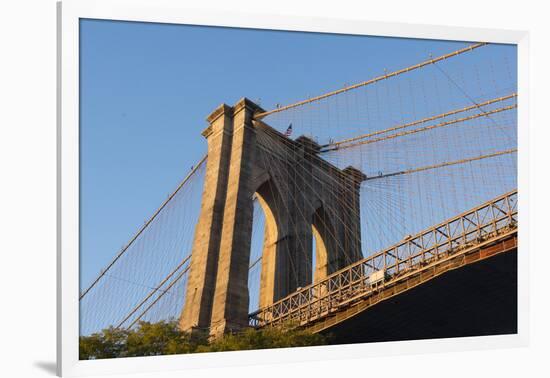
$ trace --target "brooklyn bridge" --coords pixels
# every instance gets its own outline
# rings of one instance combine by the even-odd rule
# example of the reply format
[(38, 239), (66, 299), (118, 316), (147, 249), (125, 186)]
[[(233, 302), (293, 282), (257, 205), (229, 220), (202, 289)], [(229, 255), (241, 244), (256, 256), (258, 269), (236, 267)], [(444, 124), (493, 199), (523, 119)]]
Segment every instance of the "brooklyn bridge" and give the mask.
[(517, 239), (518, 217), (517, 168), (517, 93), (514, 63), (488, 43), (474, 43), (441, 56), (429, 56), (424, 60), (317, 96), (267, 110), (257, 101), (244, 98), (232, 105), (223, 104), (213, 110), (202, 133), (208, 149), (172, 193), (80, 295), (80, 335), (87, 335), (110, 326), (128, 329), (143, 321), (178, 319), (182, 331), (205, 331), (214, 336), (249, 328), (292, 326), (331, 335), (336, 342), (344, 343), (517, 333)]

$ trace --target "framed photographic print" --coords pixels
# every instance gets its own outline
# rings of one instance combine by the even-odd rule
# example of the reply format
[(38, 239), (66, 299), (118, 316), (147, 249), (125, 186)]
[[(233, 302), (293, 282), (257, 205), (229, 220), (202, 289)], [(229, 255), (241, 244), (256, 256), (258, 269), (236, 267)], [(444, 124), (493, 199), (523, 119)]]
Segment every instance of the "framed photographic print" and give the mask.
[(393, 24), (190, 10), (169, 2), (82, 2), (59, 3), (58, 126), (59, 161), (58, 336), (58, 373), (67, 376), (266, 363), (522, 345), (526, 343), (527, 311), (527, 200), (522, 194), (527, 186), (526, 109), (527, 34), (523, 32)]

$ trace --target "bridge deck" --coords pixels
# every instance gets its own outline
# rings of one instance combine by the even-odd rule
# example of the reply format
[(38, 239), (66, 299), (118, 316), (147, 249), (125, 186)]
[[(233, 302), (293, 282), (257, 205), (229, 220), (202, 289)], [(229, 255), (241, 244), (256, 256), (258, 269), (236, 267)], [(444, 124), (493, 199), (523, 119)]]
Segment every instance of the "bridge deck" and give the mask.
[[(404, 293), (450, 271), (460, 268), (460, 272), (471, 271), (464, 267), (517, 248), (517, 191), (513, 191), (490, 201), (445, 222), (409, 238), (379, 253), (358, 262), (273, 304), (250, 315), (251, 323), (257, 327), (274, 326), (289, 324), (309, 328), (316, 333), (343, 322), (377, 303)], [(511, 275), (506, 279), (516, 285), (515, 269), (510, 268)], [(467, 273), (462, 281), (468, 281)], [(424, 316), (430, 316), (428, 310)]]
[[(509, 334), (517, 333), (517, 249), (513, 247), (487, 258), (463, 265), (458, 269), (451, 270), (422, 284), (382, 299), (388, 293), (380, 293), (380, 301), (360, 304), (314, 325), (309, 329), (329, 336), (329, 341), (336, 344), (345, 343), (395, 341), (422, 339)], [(515, 236), (506, 246), (512, 246), (515, 240)]]
[(502, 240), (493, 244), (484, 246), (467, 254), (456, 257), (444, 265), (434, 266), (402, 282), (388, 286), (371, 296), (317, 322), (308, 324), (307, 328), (315, 332), (331, 335), (334, 342), (339, 342), (339, 337), (343, 336), (347, 342), (364, 342), (471, 336), (517, 333), (517, 236), (513, 234)]

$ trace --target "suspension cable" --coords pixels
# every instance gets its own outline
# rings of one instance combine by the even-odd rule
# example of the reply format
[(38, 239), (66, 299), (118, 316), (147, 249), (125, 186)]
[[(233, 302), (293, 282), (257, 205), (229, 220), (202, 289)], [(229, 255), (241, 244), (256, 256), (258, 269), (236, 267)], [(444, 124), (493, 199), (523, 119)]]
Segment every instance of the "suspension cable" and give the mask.
[(512, 149), (504, 150), (489, 154), (479, 156), (475, 157), (458, 160), (420, 167), (402, 171), (383, 174), (377, 176), (367, 177), (364, 181), (379, 179), (389, 177), (414, 173), (429, 170), (455, 165), (462, 164), (469, 162), (475, 161), (498, 156), (517, 152), (517, 147)]
[[(320, 146), (323, 149), (329, 150), (336, 149), (342, 145), (357, 141), (378, 135), (414, 126), (461, 113), (499, 102), (505, 101), (509, 99), (517, 97), (517, 93), (511, 93), (513, 94), (493, 99), (477, 104), (454, 110), (407, 123), (398, 125), (393, 127), (382, 130), (379, 130), (371, 133), (359, 135), (354, 137), (345, 139)], [(485, 111), (482, 115), (486, 115)]]
[(261, 119), (269, 115), (308, 104), (314, 102), (342, 93), (361, 87), (365, 86), (418, 69), (459, 55), (473, 50), (486, 45), (489, 43), (483, 42), (480, 43), (477, 43), (458, 50), (451, 53), (427, 60), (412, 66), (407, 67), (399, 70), (376, 77), (375, 78), (330, 92), (305, 100), (281, 107), (265, 112), (258, 113), (255, 115), (255, 119)]
[(477, 113), (466, 117), (458, 118), (436, 124), (423, 127), (412, 130), (404, 131), (386, 136), (365, 140), (356, 141), (355, 143), (334, 145), (329, 145), (329, 147), (322, 149), (321, 152), (326, 152), (355, 147), (361, 145), (369, 144), (408, 135), (430, 130), (459, 123), (461, 123), (482, 117), (487, 117), (490, 115), (505, 111), (511, 110), (517, 108), (516, 104), (492, 110), (487, 112)]

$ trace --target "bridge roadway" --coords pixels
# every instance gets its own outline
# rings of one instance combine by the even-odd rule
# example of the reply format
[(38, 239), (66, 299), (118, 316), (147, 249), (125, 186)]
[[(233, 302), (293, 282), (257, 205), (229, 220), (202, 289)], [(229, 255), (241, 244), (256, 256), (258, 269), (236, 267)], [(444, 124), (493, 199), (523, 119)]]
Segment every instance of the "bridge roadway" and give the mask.
[(517, 333), (517, 238), (515, 234), (506, 240), (484, 248), (452, 261), (444, 272), (434, 268), (401, 284), (388, 287), (365, 300), (349, 307), (308, 327), (313, 331), (328, 335), (331, 343), (373, 342), (509, 334)]
[[(517, 191), (513, 191), (414, 236), (340, 271), (273, 304), (250, 315), (251, 325), (258, 328), (291, 324), (328, 335), (331, 343), (368, 342), (517, 333)], [(419, 246), (414, 250), (410, 244)]]

